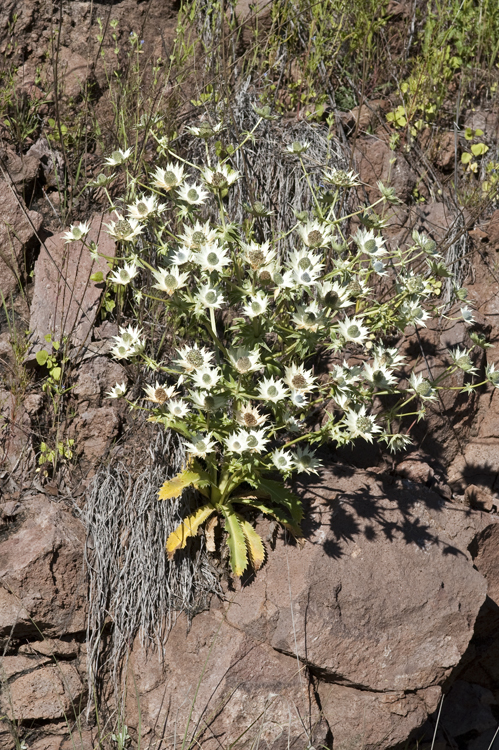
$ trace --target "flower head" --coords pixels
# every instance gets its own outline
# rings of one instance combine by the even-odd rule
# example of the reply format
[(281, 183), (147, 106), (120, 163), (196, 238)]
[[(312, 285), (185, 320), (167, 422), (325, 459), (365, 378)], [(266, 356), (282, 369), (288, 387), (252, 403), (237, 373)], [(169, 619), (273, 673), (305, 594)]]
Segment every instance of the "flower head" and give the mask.
[(344, 419), (345, 424), (348, 430), (350, 438), (354, 439), (358, 437), (362, 437), (369, 442), (373, 443), (373, 436), (377, 433), (381, 432), (381, 427), (376, 424), (375, 417), (370, 415), (366, 415), (366, 406), (362, 406), (357, 410), (349, 409)]
[(184, 166), (179, 164), (168, 163), (166, 169), (157, 168), (153, 176), (154, 180), (153, 185), (167, 192), (181, 184), (184, 178)]
[(229, 349), (228, 353), (229, 359), (234, 368), (241, 374), (244, 374), (261, 369), (262, 365), (260, 361), (260, 355), (258, 350), (250, 351), (241, 346), (235, 349)]
[(321, 303), (332, 310), (338, 310), (351, 304), (349, 294), (348, 288), (343, 286), (337, 281), (327, 281), (323, 282), (319, 282), (316, 286), (317, 296)]
[(499, 388), (499, 371), (495, 371), (495, 365), (496, 364), (492, 363), (486, 366), (486, 377), (489, 381), (494, 387)]
[(267, 420), (267, 416), (260, 413), (257, 407), (252, 407), (251, 404), (243, 404), (240, 409), (235, 412), (235, 418), (238, 423), (244, 427), (255, 427), (263, 424)]
[(231, 261), (228, 255), (228, 250), (221, 247), (217, 240), (213, 243), (205, 246), (203, 248), (193, 255), (193, 261), (199, 265), (203, 271), (211, 272), (216, 271), (221, 272)]
[(202, 174), (206, 184), (214, 191), (218, 191), (226, 189), (240, 178), (240, 173), (236, 170), (230, 169), (227, 165), (219, 163), (214, 169), (208, 167), (203, 170)]
[(128, 219), (125, 219), (116, 212), (118, 219), (116, 222), (112, 221), (105, 226), (108, 228), (108, 234), (119, 241), (132, 241), (134, 238), (142, 233), (143, 229), (142, 225), (137, 220), (132, 218)]
[(112, 152), (111, 156), (105, 159), (105, 164), (108, 166), (116, 166), (121, 164), (125, 162), (130, 156), (132, 152), (132, 148), (129, 148), (124, 151), (122, 149), (118, 149)]
[(468, 351), (466, 349), (462, 350), (458, 347), (454, 350), (450, 351), (450, 355), (453, 362), (456, 366), (465, 372), (475, 374), (477, 373), (477, 369), (473, 364)]
[(264, 400), (267, 400), (275, 403), (287, 397), (289, 393), (282, 380), (270, 377), (263, 379), (258, 388), (260, 397)]
[(292, 365), (285, 369), (285, 373), (284, 382), (293, 390), (302, 393), (307, 393), (315, 388), (314, 381), (316, 380), (311, 371), (305, 370), (303, 364), (299, 365)]
[(245, 431), (241, 430), (242, 431), (232, 433), (229, 437), (226, 438), (225, 443), (226, 447), (229, 452), (241, 454), (242, 453), (249, 449), (248, 446), (248, 436)]
[(364, 362), (364, 374), (367, 381), (371, 383), (374, 387), (385, 390), (387, 389), (391, 389), (396, 382), (396, 378), (392, 374), (388, 368), (384, 366), (377, 366), (376, 363), (371, 364)]
[(192, 442), (185, 442), (185, 450), (191, 455), (200, 457), (204, 457), (208, 453), (214, 452), (216, 446), (211, 433), (204, 434), (195, 434), (192, 438)]
[(172, 265), (180, 266), (188, 262), (192, 259), (192, 252), (190, 248), (186, 246), (180, 246), (173, 254), (171, 257), (171, 261)]
[(257, 293), (251, 297), (249, 303), (243, 307), (243, 311), (248, 317), (253, 318), (264, 314), (266, 310), (268, 305), (269, 299), (262, 291), (257, 291)]
[(333, 235), (331, 229), (316, 221), (307, 221), (307, 224), (302, 224), (298, 227), (298, 231), (305, 245), (311, 248), (318, 248), (323, 247), (333, 240)]
[(204, 411), (216, 411), (227, 403), (225, 396), (212, 394), (208, 391), (190, 391), (190, 394), (193, 404)]
[(272, 456), (272, 460), (277, 469), (284, 473), (291, 472), (295, 465), (294, 457), (292, 453), (283, 449), (273, 451)]
[(248, 262), (253, 270), (257, 270), (263, 266), (267, 265), (274, 259), (276, 254), (275, 250), (270, 250), (269, 242), (259, 244), (255, 242), (248, 243), (250, 244), (242, 243), (241, 245), (243, 252), (243, 257), (246, 262)]
[(314, 301), (306, 305), (298, 305), (292, 319), (296, 326), (296, 330), (305, 330), (315, 332), (326, 323), (325, 318), (317, 303)]
[(380, 237), (376, 237), (372, 231), (360, 228), (354, 238), (360, 252), (363, 252), (371, 256), (379, 256), (387, 253), (386, 249), (384, 246), (384, 240)]
[(167, 387), (156, 382), (155, 386), (149, 385), (143, 389), (146, 394), (146, 400), (162, 405), (176, 394), (176, 386), (174, 385)]
[(218, 367), (213, 368), (207, 367), (203, 367), (203, 368), (195, 371), (192, 376), (194, 384), (200, 389), (209, 390), (213, 389), (219, 381), (222, 376)]
[(199, 348), (196, 343), (192, 346), (186, 346), (180, 349), (176, 349), (181, 358), (173, 361), (175, 364), (181, 367), (188, 373), (205, 368), (209, 366), (214, 354), (205, 348)]
[(218, 235), (217, 230), (211, 229), (208, 221), (204, 225), (196, 221), (194, 227), (191, 227), (184, 225), (184, 233), (179, 236), (179, 239), (183, 241), (186, 246), (194, 250), (198, 250), (205, 245), (210, 245), (216, 240)]
[(106, 393), (106, 398), (117, 399), (121, 398), (126, 395), (127, 387), (125, 382), (119, 384), (118, 383)]
[(136, 200), (135, 204), (128, 205), (128, 216), (141, 222), (158, 211), (164, 210), (165, 206), (163, 205), (158, 205), (157, 201), (154, 195), (147, 196), (142, 196)]
[(115, 270), (112, 274), (108, 277), (110, 282), (122, 285), (126, 285), (137, 275), (139, 270), (135, 263), (125, 263), (123, 268)]
[(202, 205), (209, 196), (208, 192), (201, 186), (194, 183), (194, 184), (184, 183), (181, 188), (176, 191), (180, 200), (190, 205)]
[(213, 287), (208, 283), (199, 288), (195, 298), (198, 303), (201, 307), (217, 309), (222, 307), (225, 302), (225, 299), (222, 293), (217, 288)]
[(167, 405), (170, 413), (176, 418), (181, 419), (185, 417), (189, 412), (189, 408), (186, 402), (181, 399), (175, 400), (170, 400)]
[(294, 461), (296, 469), (299, 473), (305, 473), (309, 474), (312, 473), (319, 474), (319, 469), (322, 465), (321, 461), (315, 457), (315, 453), (308, 447), (297, 447)]
[(187, 132), (197, 137), (207, 140), (217, 133), (221, 131), (224, 123), (220, 122), (212, 126), (208, 121), (203, 121), (198, 127), (194, 126), (190, 126), (186, 128)]
[(410, 377), (410, 384), (415, 393), (423, 400), (436, 400), (436, 393), (430, 381), (421, 374), (416, 375), (413, 371)]
[(189, 273), (180, 273), (177, 266), (171, 266), (166, 269), (151, 270), (152, 273), (157, 282), (153, 287), (154, 288), (165, 292), (170, 296), (177, 290), (185, 285), (189, 276)]
[(475, 322), (475, 320), (473, 316), (473, 312), (469, 307), (465, 306), (460, 309), (461, 314), (463, 321), (466, 325), (469, 325)]
[(345, 317), (344, 321), (338, 323), (339, 330), (345, 341), (350, 341), (355, 343), (362, 344), (369, 334), (369, 329), (365, 326), (363, 326), (360, 318), (351, 318)]
[(350, 188), (361, 184), (361, 182), (358, 175), (354, 174), (353, 171), (347, 171), (339, 169), (331, 169), (323, 172), (323, 177), (325, 182), (332, 184), (338, 187)]
[(70, 226), (70, 230), (66, 232), (63, 236), (65, 240), (65, 243), (81, 240), (87, 235), (90, 230), (90, 225), (86, 223), (80, 223)]
[(286, 151), (294, 155), (300, 155), (308, 150), (310, 146), (309, 142), (305, 141), (302, 143), (296, 141), (286, 147)]

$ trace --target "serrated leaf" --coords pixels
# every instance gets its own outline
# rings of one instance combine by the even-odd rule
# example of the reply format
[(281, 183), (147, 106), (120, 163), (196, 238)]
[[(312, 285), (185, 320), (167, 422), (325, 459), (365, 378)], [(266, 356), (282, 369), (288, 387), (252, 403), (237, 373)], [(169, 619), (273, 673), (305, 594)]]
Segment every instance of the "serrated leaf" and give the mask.
[(265, 561), (266, 557), (266, 550), (262, 540), (253, 527), (248, 521), (237, 515), (237, 519), (238, 519), (244, 534), (251, 563), (255, 571), (259, 570)]
[(264, 478), (259, 480), (259, 487), (270, 496), (273, 501), (287, 508), (296, 524), (300, 523), (303, 517), (303, 509), (301, 501), (298, 497), (279, 482)]
[(177, 549), (185, 548), (188, 538), (196, 535), (199, 528), (216, 510), (210, 503), (198, 509), (196, 512), (188, 516), (169, 536), (167, 540), (166, 547), (168, 558), (171, 559)]
[(243, 574), (248, 565), (246, 538), (243, 532), (241, 525), (231, 504), (228, 502), (222, 510), (225, 520), (225, 528), (228, 534), (227, 542), (230, 552), (230, 560), (231, 568), (234, 574), (239, 577)]
[(176, 498), (180, 496), (184, 488), (192, 485), (202, 493), (206, 497), (210, 497), (206, 488), (210, 483), (209, 475), (200, 467), (198, 463), (194, 461), (193, 463), (170, 480), (166, 480), (159, 491), (158, 496), (158, 500), (164, 500)]
[(292, 533), (295, 538), (299, 539), (303, 537), (302, 529), (280, 508), (271, 508), (255, 494), (234, 498), (235, 501), (244, 505), (252, 507), (258, 510), (262, 513), (271, 516)]

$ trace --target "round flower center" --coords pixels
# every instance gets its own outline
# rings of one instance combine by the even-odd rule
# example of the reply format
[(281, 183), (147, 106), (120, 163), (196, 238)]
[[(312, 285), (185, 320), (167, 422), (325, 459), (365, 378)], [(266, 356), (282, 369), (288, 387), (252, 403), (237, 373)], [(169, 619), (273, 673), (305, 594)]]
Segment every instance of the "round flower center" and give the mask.
[(259, 277), (260, 281), (265, 283), (270, 281), (271, 279), (271, 275), (269, 271), (268, 270), (264, 270), (260, 273)]
[(407, 288), (410, 293), (418, 293), (424, 290), (424, 283), (420, 277), (416, 277), (408, 280), (407, 284)]
[(307, 381), (305, 377), (300, 373), (294, 375), (291, 381), (291, 383), (294, 389), (298, 390), (302, 389), (307, 386)]
[(251, 309), (254, 314), (259, 314), (263, 311), (263, 307), (260, 302), (254, 300), (251, 304)]
[(349, 338), (354, 339), (358, 338), (362, 335), (358, 326), (354, 324), (354, 325), (349, 326), (347, 330), (347, 334)]
[(127, 346), (121, 345), (118, 348), (118, 353), (120, 356), (124, 356), (127, 354), (128, 350)]
[(133, 342), (133, 338), (131, 334), (127, 332), (126, 332), (122, 334), (122, 339), (125, 344), (129, 345)]
[(418, 307), (413, 310), (413, 319), (416, 320), (422, 317), (423, 315), (423, 311), (421, 307)]
[(472, 364), (468, 355), (466, 355), (459, 357), (456, 361), (456, 365), (460, 368), (464, 370), (469, 370), (472, 366)]
[(430, 254), (434, 253), (434, 252), (436, 248), (436, 242), (432, 240), (428, 240), (425, 246), (424, 250)]
[(238, 359), (236, 363), (236, 367), (239, 372), (242, 373), (248, 372), (251, 366), (251, 362), (249, 358), (250, 357), (244, 356), (239, 358)]
[(209, 304), (213, 304), (215, 303), (217, 299), (217, 295), (215, 291), (211, 290), (206, 293), (205, 298), (206, 302)]
[(197, 451), (201, 453), (206, 451), (207, 446), (205, 441), (201, 440), (201, 441), (196, 442), (195, 446)]
[(177, 405), (173, 407), (173, 412), (175, 416), (181, 416), (182, 414), (182, 407), (178, 405)]
[(187, 353), (185, 358), (189, 364), (196, 368), (202, 367), (204, 363), (204, 359), (202, 353), (197, 350), (192, 350)]
[(302, 273), (300, 278), (302, 282), (307, 284), (312, 282), (312, 278), (311, 274), (306, 271)]
[(211, 385), (212, 383), (212, 378), (210, 374), (208, 373), (204, 373), (202, 376), (202, 382), (206, 385)]
[(178, 282), (177, 278), (172, 274), (169, 274), (164, 277), (164, 284), (168, 289), (172, 289), (173, 290), (177, 288)]
[(142, 201), (137, 204), (137, 210), (140, 215), (143, 216), (147, 215), (148, 211), (148, 206)]
[(431, 391), (432, 393), (432, 388), (430, 383), (425, 379), (417, 386), (416, 390), (418, 394), (424, 397), (430, 395)]
[(239, 441), (235, 440), (233, 442), (233, 449), (237, 450), (235, 451), (240, 451), (242, 447), (241, 443)]
[(81, 238), (83, 233), (82, 232), (79, 227), (74, 227), (72, 230), (72, 234), (73, 238), (78, 240), (79, 239)]
[(130, 274), (125, 269), (121, 269), (119, 273), (119, 277), (124, 284), (128, 283), (131, 279)]
[(198, 245), (205, 243), (203, 242), (206, 242), (206, 238), (205, 234), (201, 231), (195, 231), (192, 236), (192, 242)]
[(365, 251), (370, 254), (376, 252), (377, 250), (377, 244), (375, 240), (374, 239), (370, 239), (365, 243), (364, 247)]
[(266, 210), (265, 206), (260, 202), (255, 202), (253, 205), (253, 212), (258, 216), (263, 216), (267, 213)]
[(107, 182), (107, 176), (103, 173), (102, 173), (98, 175), (96, 179), (96, 183), (100, 185), (105, 185)]
[(278, 394), (278, 390), (276, 386), (272, 385), (268, 388), (267, 393), (267, 395), (272, 398), (276, 397)]
[(370, 432), (372, 427), (370, 419), (366, 416), (360, 416), (357, 420), (357, 431), (365, 433)]
[(250, 448), (254, 448), (258, 446), (258, 442), (257, 438), (254, 435), (250, 435), (247, 440), (247, 444)]
[(308, 234), (308, 244), (312, 247), (319, 247), (323, 241), (323, 236), (321, 232), (317, 230), (314, 230)]
[(187, 194), (187, 199), (192, 202), (197, 202), (195, 201), (199, 200), (199, 195), (197, 191), (193, 188), (190, 188)]
[(251, 265), (255, 268), (259, 266), (264, 262), (265, 258), (263, 252), (260, 250), (251, 250), (248, 254), (248, 258)]
[(122, 154), (118, 151), (114, 151), (111, 156), (111, 157), (116, 164), (118, 164), (122, 163), (123, 159)]
[(210, 395), (206, 395), (204, 399), (204, 405), (206, 409), (211, 409), (215, 406), (215, 401), (214, 397)]
[(211, 183), (214, 187), (221, 188), (226, 186), (227, 184), (227, 179), (222, 173), (218, 172), (217, 172), (215, 173), (214, 173), (211, 179)]
[(279, 286), (284, 283), (284, 278), (281, 273), (277, 272), (273, 275), (273, 282), (278, 286)]
[(166, 171), (164, 175), (164, 183), (170, 187), (174, 187), (177, 183), (177, 179), (175, 174), (171, 171)]
[(497, 385), (499, 384), (499, 371), (497, 372), (495, 372), (489, 373), (489, 379), (492, 384)]
[(202, 138), (209, 138), (213, 135), (213, 131), (211, 127), (208, 123), (202, 123), (199, 127), (198, 132), (199, 130), (199, 136)]
[(381, 370), (377, 370), (373, 372), (373, 374), (372, 378), (374, 383), (379, 384), (383, 383), (384, 381), (384, 374)]
[(298, 263), (298, 267), (302, 270), (304, 271), (310, 269), (312, 265), (310, 259), (305, 257), (306, 258), (301, 258)]
[(219, 263), (219, 258), (216, 253), (212, 252), (210, 252), (207, 257), (207, 261), (209, 265), (214, 266), (215, 266)]
[(115, 235), (120, 239), (124, 239), (133, 231), (131, 225), (129, 221), (125, 219), (121, 219), (116, 222), (115, 229)]
[(282, 467), (286, 467), (287, 465), (287, 461), (285, 457), (281, 455), (276, 458), (276, 463), (277, 461), (278, 466)]
[(379, 359), (380, 364), (383, 366), (388, 366), (388, 367), (392, 365), (393, 359), (392, 355), (388, 352), (384, 352)]
[(300, 461), (301, 465), (305, 468), (306, 468), (310, 467), (311, 463), (311, 456), (310, 456), (306, 454), (302, 456), (301, 455)]
[(248, 427), (254, 426), (258, 424), (257, 420), (253, 413), (249, 412), (247, 412), (243, 414), (243, 420), (246, 426), (250, 426)]
[(316, 322), (317, 321), (317, 317), (314, 312), (309, 311), (305, 312), (302, 319), (304, 324), (309, 326), (313, 326)]
[(358, 280), (354, 280), (350, 287), (350, 291), (352, 296), (356, 296), (360, 294), (362, 291), (362, 287), (359, 281)]
[(339, 296), (337, 292), (333, 291), (329, 291), (326, 295), (325, 298), (325, 302), (331, 307), (336, 307), (339, 301)]
[(155, 399), (158, 403), (162, 404), (166, 401), (167, 397), (167, 394), (164, 388), (160, 387), (159, 387), (155, 389), (154, 394)]

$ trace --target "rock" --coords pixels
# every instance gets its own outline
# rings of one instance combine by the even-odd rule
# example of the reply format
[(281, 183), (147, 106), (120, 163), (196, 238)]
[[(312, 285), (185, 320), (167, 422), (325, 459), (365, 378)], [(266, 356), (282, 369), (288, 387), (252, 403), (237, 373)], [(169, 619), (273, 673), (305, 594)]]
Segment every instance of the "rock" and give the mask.
[(44, 181), (47, 186), (58, 189), (60, 185), (64, 184), (64, 159), (62, 153), (53, 147), (46, 138), (37, 138), (37, 140), (27, 152), (25, 156), (25, 160), (35, 160), (41, 167)]
[(458, 679), (453, 685), (449, 693), (444, 699), (440, 721), (447, 734), (454, 738), (461, 737), (471, 732), (483, 732), (489, 729), (497, 728), (497, 722), (491, 710), (490, 706), (497, 706), (497, 703), (491, 691), (478, 685), (465, 682)]
[[(440, 135), (437, 140), (437, 144), (436, 153), (434, 159), (437, 166), (444, 171), (454, 167), (456, 156), (456, 140), (453, 132), (445, 132)], [(459, 154), (459, 148), (457, 148), (458, 156)]]
[[(435, 704), (432, 693), (431, 707), (427, 705), (419, 694), (372, 692), (353, 689), (336, 684), (320, 683), (318, 687), (322, 710), (332, 733), (334, 750), (351, 750), (354, 746), (368, 750), (384, 747), (390, 748), (406, 741), (414, 727), (419, 727)], [(429, 688), (435, 695), (440, 694), (440, 688)]]
[[(177, 621), (164, 648), (163, 663), (156, 650), (144, 648), (138, 636), (134, 644), (130, 662), (130, 678), (139, 690), (142, 727), (157, 728), (167, 747), (173, 746), (174, 736), (183, 736), (187, 729), (188, 740), (197, 735), (196, 744), (206, 750), (229, 746), (246, 730), (250, 730), (236, 743), (239, 750), (249, 750), (257, 744), (273, 750), (284, 750), (289, 747), (326, 746), (327, 726), (322, 718), (306, 674), (294, 658), (277, 653), (268, 644), (260, 643), (245, 633), (224, 623), (224, 607), (217, 611), (202, 613), (196, 616), (189, 631), (184, 616)], [(130, 693), (126, 712), (128, 727), (138, 727), (137, 699)], [(189, 723), (191, 706), (194, 712)]]
[[(46, 348), (45, 335), (52, 333), (53, 339), (60, 342), (64, 335), (68, 335), (75, 346), (81, 345), (88, 339), (98, 311), (103, 288), (102, 283), (90, 281), (90, 275), (100, 271), (105, 279), (109, 270), (107, 263), (102, 259), (93, 261), (87, 248), (80, 242), (65, 243), (63, 233), (49, 238), (41, 250), (35, 265), (35, 282), (30, 321), (31, 345), (26, 359), (26, 363), (34, 363), (36, 352)], [(113, 257), (115, 252), (115, 241), (106, 233), (101, 216), (94, 216), (86, 242), (95, 241), (104, 255)]]
[(485, 229), (488, 239), (490, 249), (496, 252), (499, 252), (499, 208), (492, 215)]
[(12, 474), (15, 478), (24, 477), (33, 466), (34, 456), (31, 437), (31, 420), (23, 405), (22, 400), (17, 399), (12, 392), (0, 389), (0, 420), (2, 427), (0, 434), (0, 470), (5, 478), (7, 474)]
[(75, 443), (75, 447), (82, 450), (86, 459), (91, 462), (95, 462), (103, 457), (110, 446), (111, 442), (118, 434), (121, 422), (119, 414), (113, 406), (105, 406), (100, 408), (91, 408), (82, 413), (74, 425)]
[(46, 666), (18, 677), (2, 690), (2, 709), (9, 719), (21, 722), (59, 719), (74, 715), (75, 709), (79, 709), (84, 693), (84, 687), (76, 669), (71, 664), (61, 663), (56, 666)]
[(57, 659), (64, 658), (64, 659), (76, 657), (78, 654), (78, 644), (74, 641), (65, 641), (58, 639), (50, 639), (48, 638), (44, 640), (21, 645), (18, 650), (20, 654), (33, 654), (33, 653), (56, 657)]
[(414, 482), (421, 483), (426, 485), (430, 484), (435, 474), (433, 470), (426, 461), (421, 458), (412, 458), (410, 455), (408, 458), (399, 463), (395, 469), (396, 473)]
[(388, 186), (393, 187), (397, 196), (402, 202), (406, 202), (410, 197), (417, 182), (417, 176), (411, 169), (403, 156), (392, 151), (386, 142), (374, 136), (368, 136), (357, 139), (355, 152), (357, 163), (357, 170), (362, 181), (368, 184), (367, 192), (371, 202), (378, 200), (381, 194), (376, 186), (377, 180)]
[(24, 257), (38, 245), (37, 235), (42, 225), (42, 216), (34, 211), (28, 211), (21, 197), (15, 193), (15, 189), (9, 185), (4, 180), (0, 180), (0, 247), (2, 251), (0, 258), (0, 291), (6, 300), (18, 289), (20, 278), (24, 270)]
[(464, 495), (465, 503), (474, 509), (489, 511), (492, 511), (497, 502), (494, 498), (490, 491), (472, 484), (467, 486)]
[(357, 106), (341, 117), (344, 126), (351, 130), (355, 130), (358, 122), (358, 132), (366, 132), (370, 126), (377, 124), (390, 107), (390, 102), (382, 99), (366, 101), (361, 106)]
[(59, 91), (63, 97), (70, 99), (76, 99), (80, 94), (84, 92), (90, 77), (90, 63), (86, 58), (70, 49), (66, 47), (59, 47), (57, 59), (58, 65), (58, 81)]
[(24, 520), (10, 535), (0, 541), (0, 637), (12, 637), (39, 636), (41, 631), (49, 637), (84, 631), (86, 626), (86, 604), (87, 596), (83, 568), (84, 529), (81, 523), (69, 513), (63, 505), (49, 500), (42, 495), (22, 499)]
[(478, 571), (486, 578), (488, 586), (488, 596), (499, 608), (499, 517), (496, 522), (489, 525), (485, 528), (476, 536), (470, 549), (473, 555), (473, 561)]
[(101, 400), (108, 391), (118, 383), (127, 382), (126, 370), (118, 363), (105, 357), (100, 356), (83, 363), (79, 369), (77, 382), (73, 392), (77, 399), (88, 406), (93, 407), (99, 405)]
[(25, 197), (33, 192), (35, 184), (40, 168), (40, 160), (34, 153), (28, 153), (19, 155), (12, 149), (0, 149), (0, 161), (5, 171), (10, 182), (23, 192)]
[(14, 676), (32, 671), (47, 663), (49, 659), (40, 657), (36, 658), (29, 658), (26, 656), (7, 656), (3, 655), (0, 665), (0, 674), (1, 682), (8, 680)]

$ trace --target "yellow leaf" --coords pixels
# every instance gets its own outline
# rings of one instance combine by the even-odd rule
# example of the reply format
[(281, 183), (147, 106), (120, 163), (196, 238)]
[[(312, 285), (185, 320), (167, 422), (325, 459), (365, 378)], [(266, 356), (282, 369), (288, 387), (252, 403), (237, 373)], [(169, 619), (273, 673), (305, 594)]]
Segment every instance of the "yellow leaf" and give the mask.
[(167, 540), (166, 549), (170, 560), (177, 549), (181, 549), (185, 547), (189, 537), (195, 536), (201, 524), (205, 521), (215, 512), (215, 508), (210, 504), (200, 507), (195, 513), (187, 517), (169, 536)]
[(237, 517), (242, 528), (246, 541), (251, 563), (255, 571), (259, 570), (265, 561), (266, 557), (266, 550), (261, 538), (250, 523), (238, 515)]
[(230, 552), (230, 562), (232, 571), (236, 576), (240, 577), (246, 569), (248, 564), (246, 541), (245, 537), (238, 519), (231, 504), (229, 503), (222, 509), (225, 519), (225, 528), (228, 534), (227, 542)]
[(204, 496), (209, 497), (206, 487), (209, 482), (209, 476), (194, 460), (188, 467), (171, 479), (164, 482), (158, 494), (158, 500), (164, 500), (176, 498), (180, 496), (184, 488), (192, 485), (201, 492)]

